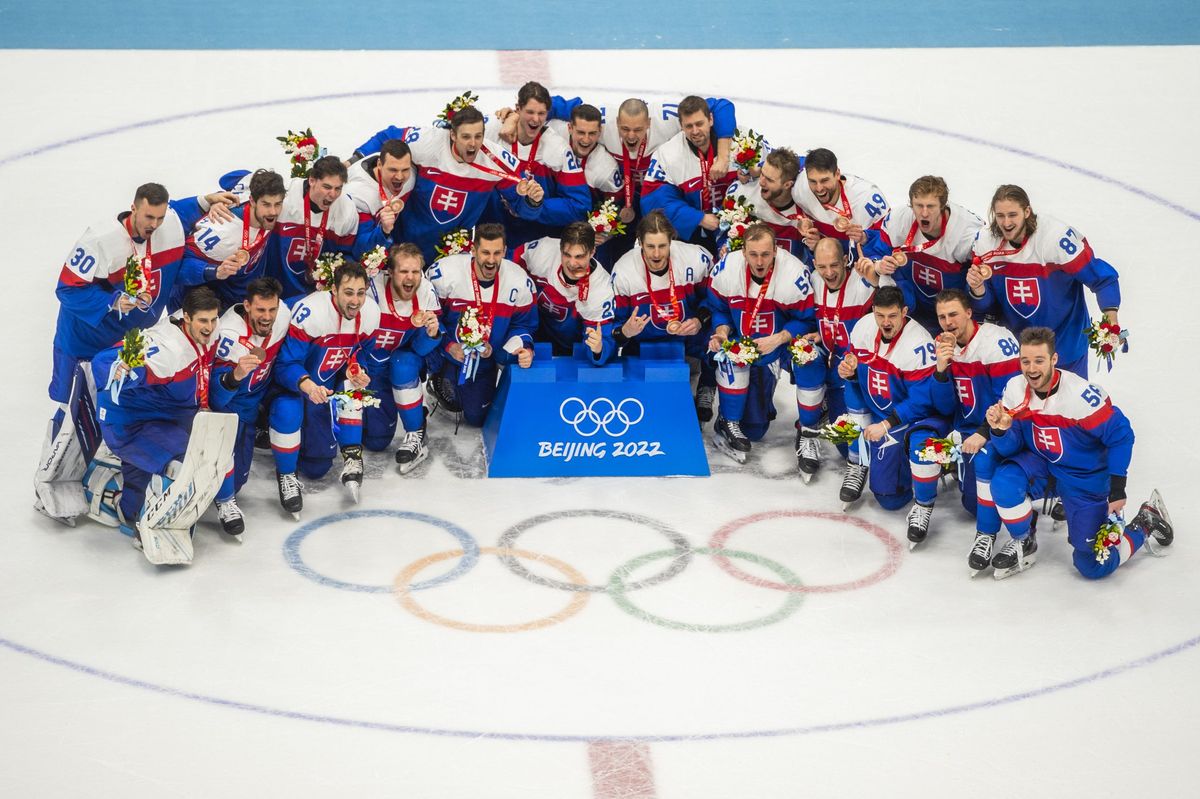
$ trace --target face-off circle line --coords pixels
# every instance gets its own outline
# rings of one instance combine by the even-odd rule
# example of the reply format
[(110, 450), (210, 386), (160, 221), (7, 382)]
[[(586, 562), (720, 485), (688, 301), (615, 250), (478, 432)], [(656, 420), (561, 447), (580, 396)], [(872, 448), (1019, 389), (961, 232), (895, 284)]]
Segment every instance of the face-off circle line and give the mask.
[(653, 518), (628, 512), (597, 509), (583, 509), (551, 512), (528, 518), (509, 527), (500, 537), (497, 546), (501, 551), (500, 560), (514, 574), (536, 584), (567, 591), (584, 591), (596, 593), (610, 593), (611, 583), (601, 585), (591, 584), (571, 584), (534, 574), (518, 562), (516, 558), (503, 554), (504, 550), (512, 548), (518, 537), (533, 527), (562, 518), (598, 517), (639, 523), (660, 533), (673, 545), (675, 555), (668, 567), (659, 573), (625, 586), (626, 591), (648, 587), (669, 580), (685, 570), (692, 560), (692, 546), (684, 537), (668, 525)]
[[(893, 537), (880, 527), (860, 518), (842, 513), (819, 511), (768, 511), (743, 517), (727, 523), (710, 537), (709, 547), (714, 550), (713, 559), (722, 570), (737, 579), (755, 586), (796, 593), (834, 593), (867, 587), (888, 578), (897, 571), (903, 556), (903, 548)], [(764, 579), (742, 571), (720, 552), (724, 550), (725, 544), (734, 533), (750, 525), (763, 521), (781, 518), (815, 518), (846, 523), (864, 530), (884, 544), (888, 552), (888, 559), (881, 568), (858, 580), (826, 585), (788, 584)]]

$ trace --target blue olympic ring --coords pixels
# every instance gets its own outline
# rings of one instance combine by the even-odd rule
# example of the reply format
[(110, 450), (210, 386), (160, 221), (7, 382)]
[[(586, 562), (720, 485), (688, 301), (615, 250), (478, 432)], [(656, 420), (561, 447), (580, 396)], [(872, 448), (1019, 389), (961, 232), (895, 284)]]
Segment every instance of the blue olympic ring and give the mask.
[(470, 571), (477, 563), (480, 555), (478, 543), (472, 535), (456, 525), (443, 519), (419, 513), (395, 510), (357, 510), (329, 515), (305, 524), (293, 532), (284, 542), (283, 551), (287, 563), (301, 575), (322, 585), (345, 590), (368, 593), (391, 593), (393, 587), (391, 583), (380, 585), (371, 585), (348, 582), (329, 577), (314, 570), (305, 562), (300, 552), (301, 543), (311, 534), (328, 525), (348, 520), (366, 518), (396, 518), (420, 522), (443, 529), (457, 540), (464, 554), (455, 567), (443, 575), (410, 585), (408, 590), (423, 590), (454, 580)]

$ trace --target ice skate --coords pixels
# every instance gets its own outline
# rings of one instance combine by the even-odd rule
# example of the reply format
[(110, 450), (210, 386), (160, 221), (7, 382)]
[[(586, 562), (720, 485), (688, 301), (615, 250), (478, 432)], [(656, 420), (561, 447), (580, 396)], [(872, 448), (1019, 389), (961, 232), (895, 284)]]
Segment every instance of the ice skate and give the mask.
[(300, 512), (303, 507), (302, 485), (295, 473), (277, 473), (277, 479), (280, 503), (284, 510), (291, 513), (295, 521), (300, 521)]
[(359, 503), (364, 467), (362, 446), (352, 445), (342, 448), (342, 455), (344, 460), (341, 481), (348, 490), (354, 503)]
[(740, 464), (744, 464), (751, 446), (750, 442), (741, 430), (739, 422), (727, 420), (719, 416), (714, 426), (713, 441), (716, 447), (722, 452)]
[(426, 426), (424, 422), (417, 431), (406, 433), (405, 437), (395, 453), (395, 459), (401, 474), (407, 474), (428, 457), (428, 449), (425, 442)]
[(996, 536), (977, 532), (968, 560), (970, 572), (970, 577), (974, 578), (987, 569), (991, 567), (992, 552)]
[(999, 580), (1028, 569), (1036, 562), (1037, 545), (1036, 532), (1032, 530), (1024, 539), (1010, 539), (1004, 546), (999, 553), (994, 556), (991, 562), (994, 578)]
[(803, 429), (798, 429), (796, 436), (796, 452), (798, 471), (803, 481), (808, 484), (819, 468), (820, 454), (820, 446), (817, 438), (805, 435)]
[(1174, 534), (1172, 522), (1159, 492), (1155, 489), (1148, 500), (1142, 504), (1137, 514), (1128, 526), (1140, 528), (1145, 535), (1144, 547), (1152, 555), (1159, 557), (1166, 555), (1166, 548), (1173, 544)]
[(918, 545), (924, 542), (926, 538), (933, 509), (933, 505), (924, 505), (920, 503), (914, 503), (908, 515), (907, 522), (907, 535), (910, 551), (914, 550)]
[(462, 408), (456, 397), (456, 389), (454, 383), (441, 375), (434, 375), (428, 379), (428, 386), (431, 390), (431, 412), (440, 408), (451, 414), (461, 413)]
[(245, 527), (243, 515), (234, 497), (224, 501), (216, 501), (217, 514), (223, 530), (227, 534), (233, 536), (240, 536)]
[(860, 464), (848, 463), (845, 470), (839, 496), (843, 504), (843, 512), (847, 511), (852, 504), (860, 499), (865, 485), (869, 468)]
[(697, 416), (698, 420), (702, 423), (706, 423), (712, 420), (713, 416), (713, 410), (716, 394), (716, 387), (700, 385), (697, 389), (695, 401)]

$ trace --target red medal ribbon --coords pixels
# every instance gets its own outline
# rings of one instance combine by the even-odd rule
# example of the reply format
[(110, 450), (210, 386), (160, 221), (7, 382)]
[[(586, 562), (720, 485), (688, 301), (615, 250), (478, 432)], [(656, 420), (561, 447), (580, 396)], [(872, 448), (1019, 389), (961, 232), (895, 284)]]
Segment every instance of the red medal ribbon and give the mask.
[(919, 228), (919, 222), (914, 219), (904, 243), (901, 248), (896, 248), (893, 252), (906, 252), (910, 253), (921, 252), (935, 245), (946, 233), (949, 214), (948, 209), (944, 209), (942, 213), (941, 222), (941, 228), (942, 232), (941, 236), (933, 238), (921, 245), (915, 246), (913, 244), (917, 232)]
[[(774, 262), (764, 279), (760, 287), (759, 292), (750, 317), (751, 326), (757, 317), (768, 290), (773, 273), (774, 267)], [(752, 279), (750, 267), (746, 263), (745, 284), (745, 296), (748, 302), (751, 282)], [(748, 336), (751, 334), (745, 330), (745, 314), (743, 314), (740, 320), (741, 335)]]
[[(669, 298), (671, 309), (670, 315), (666, 317), (667, 321), (676, 321), (680, 319), (679, 304), (677, 299), (676, 286), (672, 266), (669, 255), (667, 261), (667, 274), (669, 285)], [(646, 279), (652, 314), (656, 304), (654, 298), (654, 292), (651, 282), (651, 273), (643, 251), (642, 256), (643, 264), (645, 269)]]
[[(400, 316), (396, 309), (393, 298), (392, 287), (390, 279), (386, 285), (385, 298), (388, 308), (392, 315), (398, 317)], [(411, 299), (412, 311), (409, 318), (411, 323), (412, 317), (420, 312), (418, 297), (419, 289), (419, 283), (417, 289), (415, 290)]]
[(329, 216), (328, 212), (322, 212), (322, 219), (316, 235), (316, 252), (312, 248), (313, 240), (311, 222), (311, 200), (306, 189), (303, 197), (304, 207), (304, 229), (305, 251), (305, 261), (310, 267), (314, 264), (322, 249)]
[[(485, 166), (474, 161), (469, 162), (468, 166), (480, 171), (490, 174), (515, 183), (519, 183), (524, 179), (516, 172), (507, 170), (502, 160), (493, 154), (485, 146), (481, 150), (488, 155), (503, 171)], [(459, 154), (452, 143), (451, 148), (455, 156)]]
[(532, 171), (531, 167), (535, 160), (541, 137), (546, 128), (541, 128), (535, 136), (531, 144), (528, 159), (521, 159), (519, 155), (519, 139), (515, 136), (512, 145), (512, 153), (517, 159), (524, 171)]
[[(887, 349), (882, 356), (884, 360), (888, 359), (891, 353), (898, 343), (905, 327), (909, 321), (906, 317), (904, 322), (891, 340)], [(879, 347), (882, 341), (882, 331), (878, 329), (874, 342), (872, 361), (880, 355), (879, 351)]]
[(702, 156), (698, 153), (700, 165), (701, 179), (701, 206), (702, 210), (706, 209), (710, 211), (712, 208), (712, 185), (710, 175), (711, 168), (715, 158), (715, 154), (711, 140), (706, 151)]
[(824, 203), (820, 203), (823, 207), (848, 220), (853, 221), (853, 213), (849, 203), (847, 194), (843, 183), (839, 183), (839, 194), (841, 203), (841, 209), (835, 208), (831, 205)]
[(253, 211), (249, 203), (243, 210), (243, 224), (241, 244), (243, 250), (249, 255), (253, 253), (260, 245), (267, 234), (267, 230), (260, 228), (252, 246), (250, 242), (250, 217)]
[[(846, 295), (849, 282), (849, 275), (847, 275), (838, 291), (833, 320), (835, 328), (841, 324), (841, 313), (844, 299)], [(836, 340), (830, 341), (826, 340), (824, 326), (819, 326), (822, 339), (832, 354), (836, 345)], [(829, 289), (827, 284), (822, 281), (823, 292), (821, 305), (828, 308), (828, 299)]]
[(635, 165), (640, 169), (642, 159), (648, 143), (648, 132), (647, 137), (640, 143), (635, 162), (630, 160), (630, 153), (622, 139), (623, 167), (625, 206), (632, 209), (633, 205), (634, 187), (633, 172)]
[[(144, 239), (145, 247), (144, 255), (139, 260), (142, 272), (143, 280), (148, 288), (149, 282), (147, 277), (147, 273), (153, 271), (151, 235)], [(130, 238), (134, 251), (134, 255), (136, 255), (136, 242), (131, 223), (132, 215), (126, 217), (123, 224)]]
[(197, 387), (196, 394), (199, 408), (206, 411), (209, 407), (209, 385), (213, 358), (214, 348), (210, 348), (206, 351), (202, 351), (186, 330), (181, 327), (187, 340), (194, 350), (197, 360), (196, 371)]
[[(1031, 401), (1033, 393), (1031, 385), (1027, 382), (1023, 399), (1021, 403), (1014, 408), (1009, 408), (1002, 405), (1003, 409), (1014, 421), (1018, 419), (1029, 417), (1028, 407)], [(1062, 373), (1056, 369), (1049, 388), (1047, 396), (1052, 392), (1058, 384)]]
[(485, 306), (482, 301), (481, 288), (475, 269), (475, 262), (472, 256), (469, 269), (478, 317), (482, 326), (487, 334), (484, 338), (490, 338), (493, 315), (497, 302), (500, 279), (500, 274), (498, 270), (493, 282), (491, 301)]
[(1001, 247), (991, 250), (981, 255), (977, 255), (973, 254), (971, 262), (975, 265), (987, 264), (987, 260), (993, 257), (1006, 257), (1018, 253), (1028, 241), (1030, 237), (1026, 237), (1026, 239), (1018, 246), (1012, 249), (1005, 249)]
[[(586, 302), (589, 293), (590, 273), (592, 264), (588, 263), (588, 271), (576, 282), (578, 302)], [(560, 279), (565, 287), (571, 285), (566, 277), (566, 271), (560, 263)]]

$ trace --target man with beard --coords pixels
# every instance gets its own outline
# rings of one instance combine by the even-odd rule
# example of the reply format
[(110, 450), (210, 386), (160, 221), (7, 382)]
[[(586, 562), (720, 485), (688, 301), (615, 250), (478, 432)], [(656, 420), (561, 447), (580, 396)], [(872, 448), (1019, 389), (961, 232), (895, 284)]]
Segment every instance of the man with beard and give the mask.
[(364, 409), (364, 445), (368, 450), (382, 451), (390, 445), (395, 435), (397, 420), (402, 424), (405, 434), (395, 454), (401, 474), (407, 474), (427, 457), (426, 424), (421, 375), (426, 356), (435, 353), (443, 334), (440, 324), (441, 308), (432, 284), (423, 277), (424, 260), (416, 244), (406, 242), (392, 247), (388, 255), (388, 269), (373, 277), (371, 292), (380, 309), (381, 319), (371, 348), (365, 351), (361, 359), (371, 378), (370, 386), (381, 405)]
[[(728, 254), (710, 278), (705, 304), (712, 312), (712, 333), (707, 347), (718, 363), (716, 371), (719, 407), (713, 438), (718, 448), (740, 463), (744, 462), (753, 442), (761, 439), (768, 429), (774, 406), (773, 401), (776, 379), (772, 366), (782, 359), (790, 359), (788, 347), (794, 337), (815, 331), (812, 290), (806, 265), (777, 244), (773, 230), (764, 223), (755, 223), (746, 228), (744, 249)], [(748, 366), (738, 366), (729, 361), (723, 345), (731, 340), (739, 345), (745, 338), (753, 341), (760, 357)], [(813, 389), (820, 385), (824, 375), (818, 360), (792, 370), (798, 385)], [(819, 419), (819, 410), (803, 423), (815, 425)]]
[(730, 185), (726, 197), (739, 201), (743, 201), (750, 206), (756, 219), (770, 226), (775, 233), (778, 245), (797, 257), (807, 261), (811, 256), (811, 251), (805, 249), (804, 238), (813, 239), (813, 225), (793, 199), (793, 190), (800, 171), (800, 160), (796, 153), (786, 147), (770, 151), (762, 162), (759, 177), (745, 184), (735, 183)]
[(913, 318), (935, 336), (941, 331), (934, 299), (942, 290), (953, 289), (966, 290), (966, 274), (971, 262), (972, 248), (983, 221), (976, 215), (959, 205), (949, 202), (949, 189), (941, 177), (927, 175), (919, 178), (909, 187), (909, 205), (893, 209), (882, 226), (879, 239), (867, 247), (866, 256), (876, 259), (876, 269), (883, 274), (893, 274), (899, 284), (910, 283), (916, 302), (912, 312)]
[(408, 144), (417, 169), (414, 189), (402, 215), (406, 239), (418, 245), (428, 263), (439, 257), (438, 248), (444, 236), (460, 229), (470, 230), (478, 223), (490, 203), (494, 191), (500, 194), (510, 212), (528, 220), (540, 220), (545, 190), (535, 178), (523, 176), (519, 158), (499, 143), (485, 140), (485, 118), (475, 107), (467, 107), (457, 111), (449, 122), (449, 129), (392, 126), (379, 132), (356, 150), (356, 157), (377, 153), (384, 141), (399, 138)]
[[(1015, 339), (1007, 329), (990, 323), (974, 321), (968, 296), (958, 288), (939, 292), (936, 299), (937, 314), (942, 331), (934, 341), (936, 362), (931, 392), (938, 415), (951, 419), (950, 430), (961, 438), (962, 467), (955, 472), (960, 481), (963, 507), (976, 517), (977, 536), (972, 546), (969, 563), (973, 576), (989, 566), (993, 545), (1001, 524), (991, 495), (991, 482), (994, 471), (993, 449), (988, 445), (988, 428), (984, 418), (985, 411), (998, 401), (1009, 380), (1019, 372), (1018, 347)], [(925, 541), (943, 470), (941, 464), (926, 462), (920, 456), (928, 436), (941, 437), (942, 429), (921, 430), (915, 427), (909, 436), (909, 452), (915, 502), (909, 513), (907, 535), (911, 548)]]
[[(360, 364), (361, 351), (369, 347), (380, 320), (380, 308), (369, 296), (367, 271), (359, 264), (347, 263), (336, 271), (331, 291), (314, 291), (292, 306), (289, 332), (280, 352), (276, 380), (281, 389), (270, 410), (270, 439), (275, 458), (281, 505), (298, 519), (302, 507), (301, 486), (296, 475), (297, 467), (307, 478), (318, 479), (328, 471), (340, 446), (343, 462), (341, 481), (357, 503), (363, 477), (362, 406), (346, 393), (367, 388), (371, 378)], [(337, 430), (334, 436), (331, 403), (337, 406)]]
[(805, 180), (797, 182), (793, 189), (793, 200), (814, 225), (807, 233), (805, 242), (811, 250), (819, 237), (832, 237), (846, 243), (842, 246), (857, 245), (861, 249), (872, 239), (878, 239), (879, 231), (889, 211), (888, 203), (878, 188), (872, 183), (854, 175), (845, 175), (841, 172), (836, 155), (828, 149), (818, 148), (808, 152), (804, 161)]
[(642, 209), (644, 213), (661, 209), (683, 240), (703, 246), (715, 255), (719, 220), (716, 213), (731, 183), (737, 180), (737, 171), (718, 162), (712, 111), (702, 97), (688, 96), (679, 103), (680, 133), (658, 148), (648, 169), (642, 189)]
[(595, 261), (596, 235), (587, 222), (574, 222), (564, 228), (561, 239), (544, 238), (516, 248), (512, 260), (526, 269), (535, 283), (539, 325), (534, 340), (550, 342), (556, 355), (571, 355), (575, 344), (583, 342), (589, 350), (593, 365), (603, 365), (617, 353), (613, 338), (614, 298), (611, 276)]
[(884, 286), (876, 290), (872, 303), (872, 314), (857, 321), (850, 336), (850, 350), (837, 368), (845, 382), (846, 403), (861, 429), (858, 441), (850, 445), (849, 458), (839, 496), (846, 507), (857, 501), (869, 476), (871, 491), (884, 509), (897, 510), (912, 500), (911, 474), (907, 459), (907, 434), (914, 426), (927, 427), (937, 423), (926, 421), (934, 411), (930, 384), (935, 364), (933, 341), (921, 326), (910, 322), (902, 292), (894, 286)]
[(1021, 374), (1010, 379), (999, 402), (987, 409), (986, 418), (998, 463), (991, 489), (1000, 515), (1012, 538), (991, 561), (996, 580), (1024, 570), (1035, 564), (1037, 548), (1036, 534), (1031, 528), (1032, 506), (1029, 498), (1044, 496), (1048, 479), (1054, 477), (1065, 508), (1074, 565), (1081, 575), (1092, 580), (1110, 575), (1144, 545), (1155, 556), (1174, 541), (1173, 527), (1157, 489), (1128, 524), (1118, 523), (1111, 537), (1100, 531), (1106, 520), (1118, 519), (1126, 504), (1126, 479), (1135, 437), (1127, 419), (1102, 388), (1071, 372), (1057, 368), (1054, 331), (1041, 326), (1024, 330), (1019, 337)]
[[(528, 368), (533, 361), (532, 336), (539, 323), (534, 298), (536, 291), (532, 281), (519, 266), (503, 257), (506, 251), (505, 229), (499, 224), (487, 223), (477, 226), (472, 252), (444, 257), (429, 268), (428, 276), (441, 302), (447, 334), (443, 350), (447, 357), (441, 379), (454, 385), (454, 396), (467, 424), (476, 427), (483, 425), (495, 394), (499, 366)], [(467, 327), (477, 328), (481, 339), (477, 345), (469, 339)]]
[(213, 409), (238, 414), (238, 425), (233, 467), (216, 495), (218, 517), (225, 532), (231, 535), (239, 535), (244, 529), (244, 516), (236, 501), (236, 494), (247, 481), (254, 452), (255, 424), (268, 391), (275, 361), (289, 330), (288, 313), (281, 313), (281, 285), (274, 278), (258, 278), (247, 284), (243, 301), (230, 307), (219, 320), (213, 380), (230, 393), (214, 397)]
[(999, 310), (1011, 331), (1018, 334), (1029, 326), (1044, 326), (1056, 331), (1056, 354), (1061, 360), (1062, 368), (1085, 378), (1087, 374), (1088, 341), (1084, 330), (1090, 325), (1083, 287), (1093, 291), (1098, 305), (1108, 322), (1116, 325), (1121, 297), (1117, 271), (1094, 253), (1087, 239), (1078, 230), (1048, 216), (1033, 213), (1027, 193), (1017, 185), (1001, 185), (994, 194), (991, 205), (991, 223), (980, 232), (974, 244), (973, 262), (966, 279), (977, 311)]
[(401, 231), (397, 228), (402, 212), (415, 184), (412, 155), (409, 146), (401, 139), (393, 139), (383, 143), (378, 154), (361, 160), (350, 166), (346, 192), (351, 198), (358, 212), (358, 248), (362, 253), (381, 245), (386, 250), (401, 239)]
[(289, 185), (276, 230), (268, 245), (267, 275), (279, 279), (284, 291), (282, 299), (289, 302), (312, 291), (314, 287), (312, 270), (320, 254), (341, 253), (354, 256), (358, 226), (358, 213), (353, 201), (343, 193), (347, 177), (347, 169), (336, 156), (325, 156), (315, 161), (307, 178), (295, 178)]
[(250, 201), (232, 209), (233, 218), (223, 222), (207, 216), (200, 220), (189, 236), (178, 280), (180, 295), (190, 286), (206, 284), (218, 295), (224, 310), (243, 300), (250, 283), (262, 277), (265, 271), (267, 244), (279, 218), (285, 198), (285, 186), (281, 176), (270, 170), (258, 170), (249, 179)]

